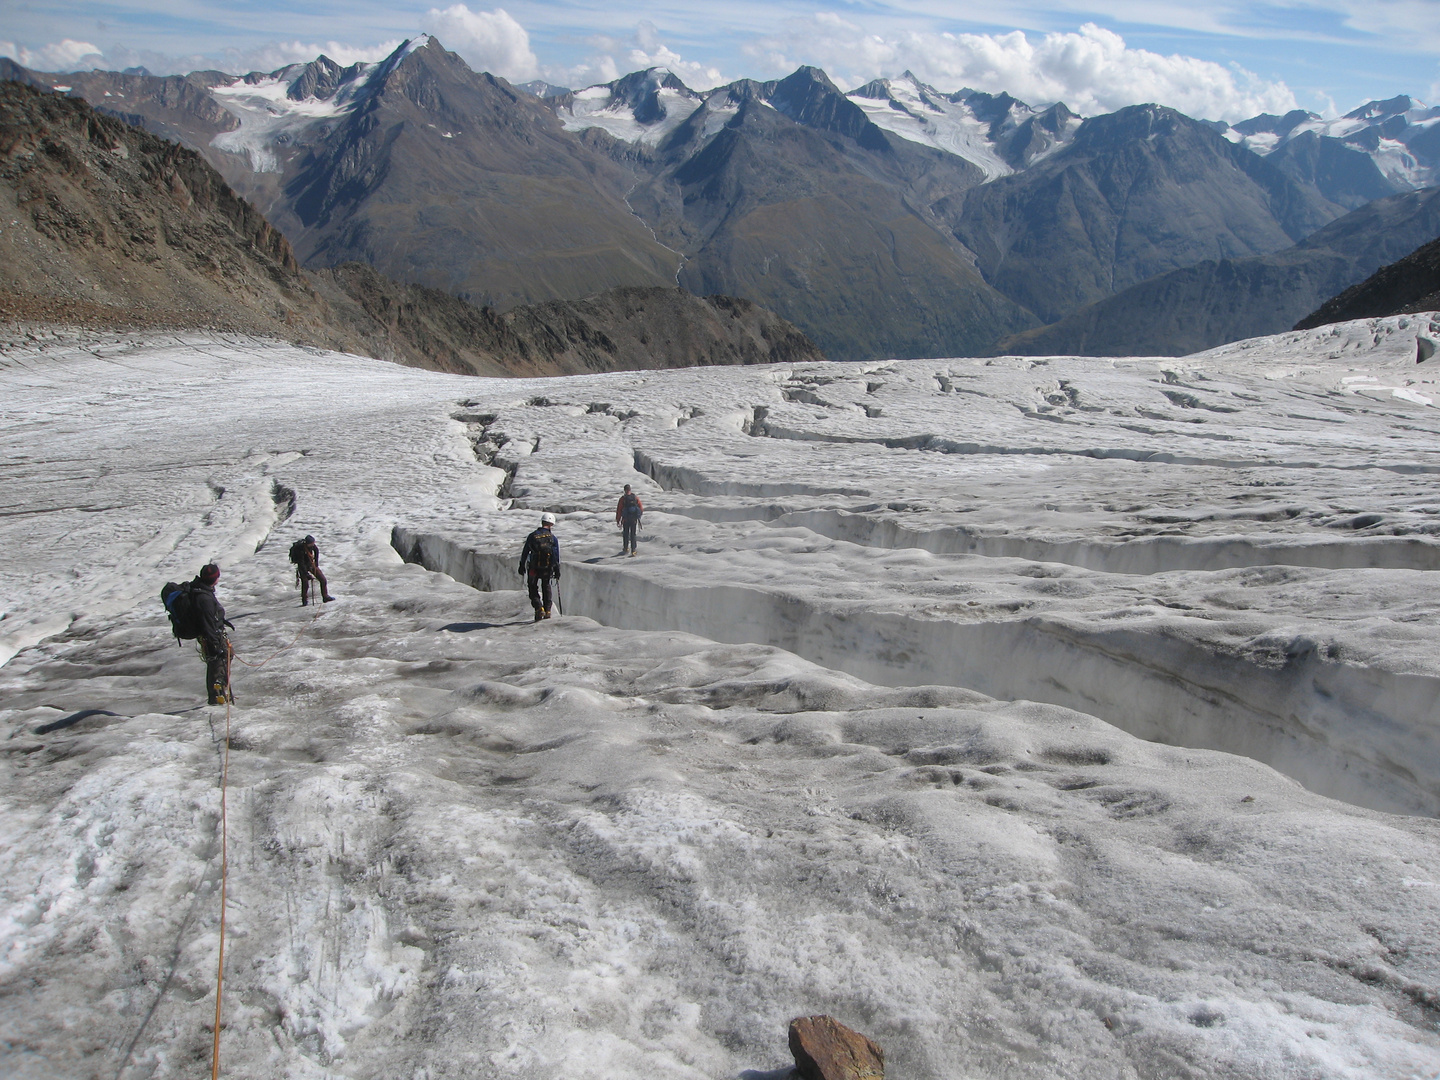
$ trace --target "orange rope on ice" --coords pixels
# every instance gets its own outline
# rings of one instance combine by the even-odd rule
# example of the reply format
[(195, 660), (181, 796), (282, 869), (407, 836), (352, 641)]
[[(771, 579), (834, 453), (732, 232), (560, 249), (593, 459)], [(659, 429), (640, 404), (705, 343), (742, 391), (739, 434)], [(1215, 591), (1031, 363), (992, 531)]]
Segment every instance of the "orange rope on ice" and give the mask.
[[(221, 814), (220, 829), (222, 842), (219, 941), (212, 1063), (212, 1080), (218, 1080), (220, 1067), (220, 1039), (222, 1008), (224, 954), (226, 919), (226, 900), (228, 877), (228, 822), (227, 815), (228, 763), (231, 735), (231, 722), (232, 696), (227, 676), (225, 744), (221, 780)], [(262, 667), (277, 656), (294, 646), (321, 614), (321, 610), (317, 610), (310, 623), (303, 625), (292, 640), (262, 661), (253, 664), (241, 658), (231, 649), (231, 659), (255, 669)]]
[(293, 647), (320, 616), (323, 609), (317, 609), (310, 623), (303, 625), (291, 641), (263, 660), (258, 663), (252, 663), (241, 658), (237, 653), (233, 654), (232, 658), (242, 664), (253, 669), (259, 669), (276, 657)]
[(219, 939), (219, 956), (217, 966), (217, 981), (212, 1062), (212, 1080), (218, 1080), (220, 1065), (220, 1039), (223, 981), (226, 902), (226, 888), (228, 876), (228, 827), (227, 814), (228, 758), (230, 746), (230, 728), (231, 710), (228, 681), (227, 682), (225, 749), (224, 748), (221, 783), (221, 818), (220, 827), (222, 842)]

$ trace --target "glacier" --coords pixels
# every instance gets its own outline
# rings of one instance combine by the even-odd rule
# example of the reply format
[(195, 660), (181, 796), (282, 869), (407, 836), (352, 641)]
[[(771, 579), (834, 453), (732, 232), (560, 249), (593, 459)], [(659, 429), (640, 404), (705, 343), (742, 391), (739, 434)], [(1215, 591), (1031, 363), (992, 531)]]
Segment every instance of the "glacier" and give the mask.
[[(254, 1077), (761, 1077), (782, 1074), (789, 1017), (826, 1011), (881, 1042), (894, 1077), (1440, 1077), (1440, 592), (1438, 316), (1402, 316), (1237, 343), (1191, 357), (951, 359), (654, 371), (515, 381), (448, 376), (269, 341), (212, 335), (9, 334), (0, 344), (0, 430), (7, 476), (0, 525), (0, 1070), (14, 1078), (192, 1076), (210, 1055), (219, 923), (219, 783), (226, 714), (204, 705), (201, 661), (171, 638), (157, 589), (215, 558), (238, 652), (227, 795), (229, 861), (221, 1072)], [(559, 514), (564, 615), (533, 625), (514, 564), (542, 509)], [(285, 551), (313, 532), (338, 602), (301, 609)], [(619, 559), (613, 505), (624, 482), (647, 503), (639, 558)]]

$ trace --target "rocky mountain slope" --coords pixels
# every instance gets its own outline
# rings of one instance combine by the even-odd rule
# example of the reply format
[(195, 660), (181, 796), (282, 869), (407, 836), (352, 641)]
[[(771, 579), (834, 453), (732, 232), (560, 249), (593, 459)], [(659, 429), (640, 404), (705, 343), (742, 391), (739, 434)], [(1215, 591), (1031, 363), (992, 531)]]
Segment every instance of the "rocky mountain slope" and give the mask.
[(802, 361), (824, 358), (819, 348), (791, 324), (751, 302), (719, 294), (700, 298), (679, 288), (631, 287), (616, 289), (586, 299), (517, 307), (503, 313), (475, 306), (438, 290), (395, 282), (363, 264), (351, 263), (313, 273), (315, 288), (347, 325), (355, 326), (367, 353), (434, 369), (470, 374), (574, 374), (588, 372)]
[(1368, 278), (1329, 300), (1297, 323), (1294, 329), (1301, 330), (1341, 321), (1440, 310), (1440, 237), (1425, 244), (1396, 262), (1382, 267)]
[(1231, 258), (1265, 254), (1288, 246), (1339, 215), (1336, 207), (1291, 181), (1260, 158), (1225, 141), (1206, 126), (1165, 107), (1137, 106), (1081, 123), (1071, 143), (1028, 170), (968, 191), (961, 202), (950, 200), (936, 208), (950, 220), (956, 234), (975, 254), (988, 282), (1047, 322), (1147, 278), (1209, 258)]
[(560, 297), (580, 297), (622, 285), (674, 285), (680, 256), (662, 247), (624, 204), (626, 173), (566, 135), (550, 110), (497, 78), (474, 73), (457, 57), (427, 39), (418, 39), (383, 63), (342, 69), (327, 59), (236, 79), (203, 72), (183, 80), (98, 73), (44, 79), (11, 66), (0, 73), (69, 90), (102, 109), (196, 148), (292, 241), (303, 264), (319, 268), (353, 260), (365, 261), (387, 275), (500, 307)]
[(418, 366), (475, 374), (540, 374), (819, 358), (821, 352), (790, 324), (752, 303), (727, 297), (697, 298), (670, 287), (630, 288), (582, 300), (513, 309), (503, 315), (426, 287), (400, 284), (356, 263), (312, 274), (301, 270), (286, 239), (194, 152), (97, 112), (82, 100), (0, 81), (0, 206), (8, 223), (0, 227), (0, 319), (108, 327), (201, 327), (280, 336), (298, 342), (374, 355)]
[(710, 96), (651, 151), (611, 140), (609, 149), (647, 174), (630, 198), (667, 244), (687, 253), (679, 281), (697, 293), (720, 292), (756, 299), (805, 329), (834, 359), (861, 359), (884, 355), (943, 355), (978, 350), (1004, 328), (1032, 326), (1035, 318), (988, 286), (960, 243), (915, 210), (904, 189), (945, 172), (950, 186), (980, 182), (980, 172), (954, 156), (899, 141), (873, 125), (816, 69), (806, 69), (771, 84), (740, 84)]
[(835, 358), (972, 353), (1141, 279), (1203, 259), (1278, 250), (1342, 211), (1212, 130), (1164, 109), (1082, 120), (1060, 105), (1035, 109), (1003, 94), (942, 93), (908, 75), (842, 93), (816, 68), (764, 83), (745, 80), (701, 94), (658, 68), (573, 93), (547, 87), (545, 100), (470, 69), (431, 38), (418, 38), (380, 64), (341, 68), (328, 60), (217, 82), (211, 72), (152, 86), (149, 99), (131, 76), (50, 77), (11, 69), (10, 74), (67, 88), (110, 110), (124, 109), (201, 150), (291, 238), (309, 268), (362, 260), (390, 276), (500, 308), (547, 299), (576, 299), (615, 285), (672, 285), (745, 297), (796, 323)]
[(307, 265), (325, 266), (360, 260), (399, 280), (432, 286), (473, 301), (502, 308), (554, 298), (576, 298), (625, 285), (674, 285), (680, 257), (660, 244), (626, 206), (623, 195), (632, 182), (621, 169), (591, 153), (563, 130), (551, 111), (498, 78), (472, 72), (461, 59), (432, 41), (396, 58), (370, 78), (361, 102), (301, 153), (285, 176), (280, 196), (266, 207), (278, 226), (296, 238), (297, 251)]
[(1183, 355), (1240, 339), (1282, 332), (1325, 300), (1440, 233), (1440, 187), (1381, 199), (1339, 218), (1288, 249), (1248, 259), (1211, 259), (1152, 278), (1077, 311), (1048, 326), (1001, 339), (993, 351), (1025, 355)]
[[(816, 335), (832, 356), (842, 356), (846, 340), (863, 357), (885, 352), (883, 342), (903, 345), (902, 356), (977, 352), (1009, 326), (1052, 320), (1137, 281), (1211, 257), (1262, 254), (1283, 248), (1341, 214), (1342, 209), (1204, 125), (1166, 108), (1140, 107), (1081, 122), (1060, 105), (1040, 112), (1011, 99), (967, 92), (946, 96), (912, 79), (876, 82), (845, 96), (817, 69), (803, 68), (785, 80), (741, 83), (696, 96), (671, 76), (637, 83), (632, 77), (578, 95), (548, 99), (567, 123), (651, 174), (630, 199), (668, 244), (689, 254), (681, 280), (760, 298)], [(961, 306), (938, 295), (941, 284), (966, 296)], [(965, 265), (946, 270), (950, 252)], [(888, 213), (898, 202), (905, 218)]]
[(3, 255), (3, 310), (12, 316), (77, 319), (104, 311), (138, 326), (177, 320), (248, 331), (280, 331), (301, 339), (323, 332), (316, 299), (287, 242), (251, 205), (239, 198), (196, 153), (99, 113), (80, 100), (0, 81), (0, 251)]

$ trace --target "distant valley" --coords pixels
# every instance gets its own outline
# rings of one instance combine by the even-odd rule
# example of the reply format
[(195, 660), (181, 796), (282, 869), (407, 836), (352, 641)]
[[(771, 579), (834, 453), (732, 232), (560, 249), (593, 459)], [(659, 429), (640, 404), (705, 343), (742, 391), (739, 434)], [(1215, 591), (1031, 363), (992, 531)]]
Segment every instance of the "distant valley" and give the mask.
[(975, 91), (944, 93), (908, 75), (843, 92), (814, 67), (771, 82), (744, 80), (699, 93), (660, 68), (581, 90), (511, 84), (472, 69), (433, 38), (419, 37), (381, 63), (339, 67), (325, 58), (266, 74), (35, 73), (0, 59), (0, 76), (85, 98), (97, 108), (197, 150), (291, 242), (297, 263), (313, 271), (359, 262), (389, 278), (503, 312), (553, 301), (576, 301), (618, 288), (655, 288), (740, 297), (794, 324), (833, 359), (985, 354), (1000, 351), (1181, 353), (1287, 327), (1321, 303), (1440, 234), (1439, 206), (1423, 193), (1440, 178), (1440, 110), (1398, 97), (1329, 121), (1301, 111), (1226, 126), (1149, 104), (1082, 119), (1059, 102), (1038, 106)]

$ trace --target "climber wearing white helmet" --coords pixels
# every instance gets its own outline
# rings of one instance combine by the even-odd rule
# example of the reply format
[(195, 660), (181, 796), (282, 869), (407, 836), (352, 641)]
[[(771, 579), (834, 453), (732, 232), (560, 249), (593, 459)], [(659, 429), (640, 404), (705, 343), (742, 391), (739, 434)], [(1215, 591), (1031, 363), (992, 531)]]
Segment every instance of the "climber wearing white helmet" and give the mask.
[(541, 515), (541, 525), (526, 538), (519, 563), (519, 574), (527, 579), (528, 593), (534, 612), (534, 621), (551, 618), (554, 586), (560, 576), (560, 555), (558, 541), (551, 530), (556, 521), (554, 513), (546, 512)]

